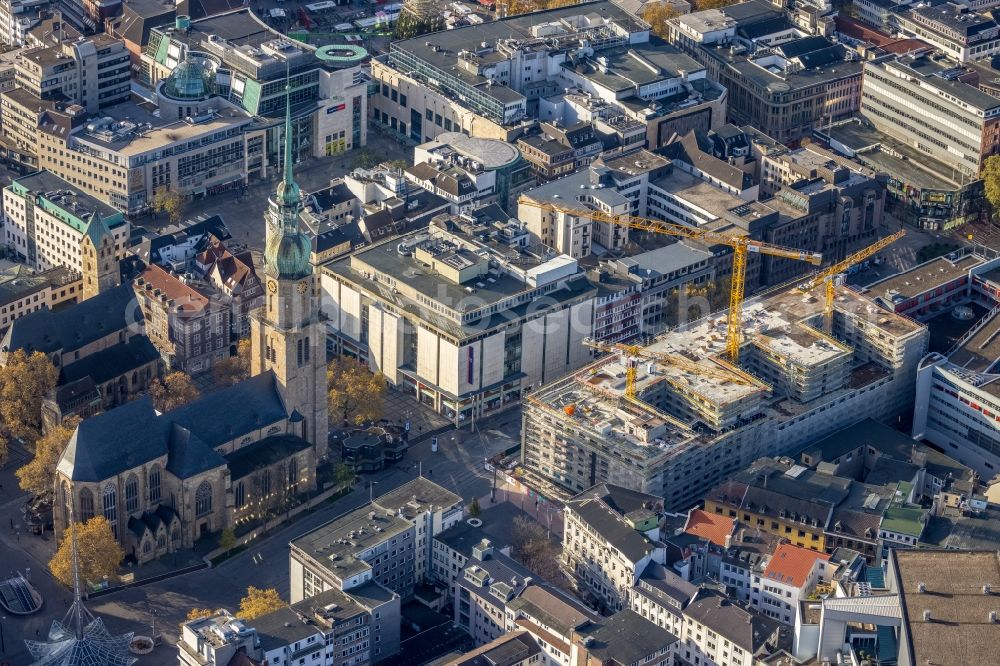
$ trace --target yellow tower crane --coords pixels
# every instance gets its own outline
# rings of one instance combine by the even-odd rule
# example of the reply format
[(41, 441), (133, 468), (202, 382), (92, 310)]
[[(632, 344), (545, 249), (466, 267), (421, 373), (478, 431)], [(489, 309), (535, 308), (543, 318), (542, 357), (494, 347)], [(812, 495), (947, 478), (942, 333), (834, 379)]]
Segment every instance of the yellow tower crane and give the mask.
[(843, 272), (852, 266), (871, 257), (895, 242), (905, 236), (905, 231), (900, 230), (875, 242), (871, 245), (853, 254), (823, 270), (813, 275), (799, 287), (802, 292), (810, 291), (825, 282), (825, 306), (824, 310), (825, 326), (828, 333), (831, 326), (834, 301), (834, 282), (835, 276)]
[(679, 224), (627, 215), (617, 215), (585, 208), (581, 205), (556, 204), (536, 201), (522, 194), (518, 204), (638, 230), (691, 239), (710, 244), (718, 243), (731, 247), (734, 253), (727, 327), (726, 354), (733, 365), (737, 365), (742, 337), (742, 309), (743, 305), (746, 267), (749, 253), (754, 252), (788, 259), (804, 261), (817, 266), (822, 263), (822, 254), (789, 248), (726, 233), (700, 229)]
[(655, 363), (671, 365), (705, 376), (741, 384), (753, 385), (759, 383), (746, 373), (720, 359), (707, 359), (719, 365), (714, 367), (691, 360), (679, 355), (663, 352), (654, 352), (636, 345), (629, 345), (621, 343), (607, 343), (586, 339), (583, 343), (587, 346), (603, 352), (623, 354), (625, 358), (626, 376), (625, 396), (631, 398), (636, 398), (637, 359), (645, 359)]

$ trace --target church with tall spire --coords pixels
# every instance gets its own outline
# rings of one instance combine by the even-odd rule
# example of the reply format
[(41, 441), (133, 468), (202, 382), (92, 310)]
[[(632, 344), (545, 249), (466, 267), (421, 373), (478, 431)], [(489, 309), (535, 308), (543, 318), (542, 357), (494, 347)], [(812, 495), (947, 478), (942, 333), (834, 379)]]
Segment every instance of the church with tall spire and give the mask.
[(68, 526), (73, 512), (84, 521), (98, 514), (106, 517), (127, 555), (141, 564), (194, 543), (218, 531), (264, 515), (280, 515), (296, 498), (317, 488), (316, 468), (327, 452), (327, 390), (324, 328), (319, 318), (319, 289), (310, 260), (311, 240), (299, 229), (303, 195), (294, 179), (290, 104), (286, 96), (284, 175), (268, 205), (264, 259), (265, 304), (251, 318), (251, 376), (233, 386), (204, 394), (189, 404), (160, 413), (147, 396), (89, 418), (78, 425), (56, 468), (54, 521), (57, 538)]
[(301, 231), (302, 194), (293, 174), (292, 128), (289, 96), (286, 90), (286, 113), (284, 131), (284, 176), (271, 200), (266, 216), (266, 235), (264, 257), (265, 302), (251, 322), (251, 374), (273, 373), (288, 409), (300, 419), (300, 436), (313, 443), (318, 457), (325, 457), (328, 426), (325, 336), (319, 317), (319, 285), (310, 260), (311, 244), (307, 235)]

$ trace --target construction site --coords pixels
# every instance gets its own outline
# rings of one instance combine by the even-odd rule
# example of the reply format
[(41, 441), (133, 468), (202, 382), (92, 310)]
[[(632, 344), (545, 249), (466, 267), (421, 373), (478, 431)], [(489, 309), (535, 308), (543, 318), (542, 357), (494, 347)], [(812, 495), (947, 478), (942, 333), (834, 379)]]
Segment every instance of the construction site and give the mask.
[(916, 369), (927, 349), (928, 331), (923, 324), (882, 308), (871, 298), (827, 280), (825, 288), (792, 288), (738, 304), (740, 338), (735, 355), (729, 339), (732, 322), (724, 311), (669, 332), (645, 346), (592, 344), (599, 350), (612, 352), (571, 375), (537, 390), (523, 403), (522, 462), (527, 482), (536, 479), (553, 494), (574, 494), (597, 483), (608, 482), (664, 497), (667, 509), (678, 510), (692, 505), (710, 488), (762, 456), (780, 456), (864, 418), (890, 419), (912, 406)]

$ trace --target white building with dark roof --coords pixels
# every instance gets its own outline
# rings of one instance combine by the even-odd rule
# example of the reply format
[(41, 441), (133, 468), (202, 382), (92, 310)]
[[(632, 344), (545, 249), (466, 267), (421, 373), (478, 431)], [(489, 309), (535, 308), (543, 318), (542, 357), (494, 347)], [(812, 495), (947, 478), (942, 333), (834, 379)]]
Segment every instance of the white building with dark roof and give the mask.
[(685, 663), (721, 666), (756, 666), (775, 653), (791, 650), (793, 634), (791, 628), (744, 607), (718, 593), (702, 592), (684, 609), (685, 623), (684, 635), (680, 637), (685, 643), (678, 648), (678, 655)]
[(46, 270), (59, 266), (65, 266), (79, 273), (84, 270), (83, 242), (88, 233), (92, 216), (96, 214), (112, 237), (117, 258), (124, 256), (130, 226), (121, 213), (107, 204), (52, 172), (43, 170), (15, 178), (3, 190), (4, 237), (0, 240), (30, 266), (38, 270)]
[(579, 583), (594, 602), (607, 609), (618, 610), (629, 607), (633, 590), (641, 575), (651, 563), (663, 564), (666, 556), (664, 545), (659, 542), (659, 513), (662, 509), (662, 499), (654, 496), (610, 484), (600, 484), (581, 493), (566, 502), (564, 511), (563, 556), (567, 567), (574, 572)]

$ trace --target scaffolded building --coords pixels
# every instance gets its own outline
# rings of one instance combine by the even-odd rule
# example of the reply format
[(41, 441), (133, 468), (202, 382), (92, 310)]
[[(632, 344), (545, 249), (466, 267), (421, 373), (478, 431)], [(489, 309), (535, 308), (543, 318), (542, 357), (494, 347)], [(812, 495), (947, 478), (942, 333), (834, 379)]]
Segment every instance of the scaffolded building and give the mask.
[[(779, 456), (864, 418), (886, 419), (902, 412), (912, 403), (916, 368), (928, 345), (928, 332), (924, 325), (879, 307), (874, 301), (852, 290), (838, 286), (830, 322), (825, 319), (822, 295), (791, 290), (745, 302), (740, 367), (728, 373), (721, 357), (725, 349), (726, 317), (722, 312), (667, 333), (643, 349), (642, 358), (679, 356), (687, 361), (677, 364), (636, 359), (616, 354), (603, 357), (577, 373), (536, 390), (524, 404), (522, 462), (531, 476), (537, 476), (570, 494), (604, 481), (664, 497), (666, 508), (679, 509), (692, 505), (704, 492), (761, 456)], [(631, 398), (626, 390), (629, 365), (635, 369), (635, 395)]]

